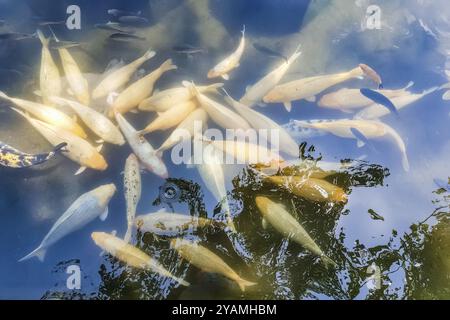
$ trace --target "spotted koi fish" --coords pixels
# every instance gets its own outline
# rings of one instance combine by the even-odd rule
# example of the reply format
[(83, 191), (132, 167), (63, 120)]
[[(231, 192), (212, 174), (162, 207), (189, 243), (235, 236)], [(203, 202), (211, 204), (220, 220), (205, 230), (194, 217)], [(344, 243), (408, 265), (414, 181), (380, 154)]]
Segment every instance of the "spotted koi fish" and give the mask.
[(3, 166), (13, 168), (24, 168), (40, 164), (47, 161), (63, 150), (67, 143), (62, 143), (56, 146), (53, 151), (48, 153), (36, 154), (36, 155), (24, 153), (0, 141), (0, 165)]

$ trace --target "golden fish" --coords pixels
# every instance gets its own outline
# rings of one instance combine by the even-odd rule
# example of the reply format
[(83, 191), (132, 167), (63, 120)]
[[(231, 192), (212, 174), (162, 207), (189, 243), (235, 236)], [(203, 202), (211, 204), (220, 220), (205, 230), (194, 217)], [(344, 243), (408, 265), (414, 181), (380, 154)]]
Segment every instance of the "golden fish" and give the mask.
[(272, 176), (265, 178), (270, 182), (286, 189), (296, 195), (312, 201), (323, 202), (341, 202), (346, 203), (348, 199), (345, 191), (341, 188), (321, 179), (309, 177), (307, 172), (305, 176)]
[(241, 278), (234, 270), (230, 267), (218, 256), (205, 247), (202, 246), (196, 243), (178, 238), (171, 240), (171, 245), (181, 256), (192, 264), (205, 272), (220, 274), (236, 282), (242, 291), (245, 291), (246, 287), (255, 285), (258, 283), (251, 282)]
[(189, 286), (190, 284), (184, 280), (174, 276), (157, 261), (139, 249), (129, 244), (123, 240), (112, 235), (102, 232), (92, 232), (91, 237), (98, 246), (119, 260), (134, 268), (142, 269), (152, 271), (175, 280), (182, 285)]

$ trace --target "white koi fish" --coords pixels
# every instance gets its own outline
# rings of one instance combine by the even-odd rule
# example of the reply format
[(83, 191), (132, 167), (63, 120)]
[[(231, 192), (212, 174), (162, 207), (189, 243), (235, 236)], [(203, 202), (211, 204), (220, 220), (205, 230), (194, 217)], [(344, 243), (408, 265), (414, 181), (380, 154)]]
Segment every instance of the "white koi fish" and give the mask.
[(177, 69), (177, 66), (173, 64), (170, 58), (163, 63), (155, 70), (146, 76), (143, 77), (132, 84), (119, 94), (112, 106), (115, 111), (121, 113), (125, 113), (137, 107), (141, 102), (152, 94), (153, 88), (156, 81), (167, 71)]
[[(369, 106), (373, 104), (373, 101), (362, 94), (361, 93), (360, 89), (352, 89), (344, 88), (334, 92), (323, 95), (319, 101), (318, 106), (323, 108), (336, 109), (347, 112)], [(405, 87), (401, 89), (395, 90), (376, 90), (381, 94), (385, 96), (390, 99), (408, 95), (411, 93), (407, 90), (415, 83), (411, 82)]]
[[(146, 99), (139, 104), (139, 110), (146, 111), (164, 112), (177, 105), (181, 103), (186, 102), (193, 98), (192, 91), (185, 87), (179, 87), (165, 90), (155, 93), (150, 97)], [(213, 92), (217, 92), (217, 89), (223, 86), (223, 83), (216, 83), (206, 86), (196, 86), (197, 90), (201, 93)]]
[(192, 94), (198, 102), (201, 107), (207, 112), (209, 116), (214, 122), (220, 126), (225, 129), (241, 129), (246, 130), (251, 128), (249, 124), (239, 115), (234, 112), (228, 108), (213, 100), (198, 91), (194, 84), (186, 82), (182, 83), (191, 90), (192, 90)]
[[(202, 129), (205, 129), (206, 124), (208, 117), (207, 113), (202, 108), (198, 108), (191, 112), (177, 127), (165, 141), (157, 150), (157, 153), (160, 153), (166, 150), (171, 148), (177, 144), (185, 140), (194, 138), (197, 133), (200, 137), (203, 134)], [(196, 123), (200, 124), (196, 129)]]
[(103, 171), (107, 169), (108, 165), (103, 156), (99, 153), (99, 149), (92, 146), (89, 142), (70, 132), (60, 128), (32, 118), (20, 110), (12, 108), (21, 115), (51, 144), (55, 147), (63, 143), (67, 143), (63, 155), (82, 166), (75, 174), (76, 175), (80, 174), (87, 168)]
[(59, 96), (62, 90), (61, 77), (57, 66), (52, 57), (51, 53), (49, 49), (49, 38), (46, 38), (40, 30), (37, 30), (37, 34), (42, 44), (41, 64), (40, 71), (40, 90), (42, 93), (42, 97), (44, 104), (50, 104), (47, 98), (48, 97), (56, 95)]
[(155, 150), (148, 141), (137, 133), (137, 132), (125, 118), (121, 114), (116, 112), (115, 117), (118, 124), (128, 143), (136, 156), (146, 169), (163, 178), (168, 178), (168, 173), (167, 169), (162, 159), (158, 155)]
[(103, 221), (107, 218), (109, 201), (116, 192), (116, 188), (114, 184), (110, 184), (106, 185), (103, 185), (80, 196), (63, 214), (55, 223), (37, 248), (26, 256), (19, 260), (19, 262), (29, 259), (36, 256), (40, 261), (44, 261), (45, 256), (48, 248), (63, 238), (75, 231), (80, 229), (98, 217)]
[(115, 91), (119, 88), (124, 85), (129, 81), (131, 77), (141, 65), (150, 59), (155, 55), (155, 51), (148, 50), (143, 56), (137, 59), (129, 64), (122, 67), (114, 71), (109, 73), (98, 85), (94, 90), (92, 94), (93, 99), (98, 99), (106, 96)]
[(231, 231), (236, 232), (236, 229), (231, 216), (229, 205), (227, 198), (227, 194), (224, 175), (221, 159), (217, 155), (217, 151), (214, 147), (210, 145), (206, 145), (203, 149), (203, 157), (201, 164), (197, 164), (196, 166), (202, 180), (217, 202), (222, 203), (223, 207), (224, 207), (227, 224), (230, 228)]
[(242, 31), (242, 35), (241, 40), (237, 49), (230, 55), (219, 63), (208, 72), (207, 77), (210, 78), (222, 77), (225, 80), (229, 80), (229, 72), (238, 67), (240, 63), (240, 60), (244, 51), (245, 45), (245, 25)]
[(76, 121), (61, 111), (52, 107), (42, 104), (22, 99), (9, 97), (4, 93), (0, 91), (0, 97), (13, 103), (24, 111), (34, 116), (38, 119), (62, 129), (69, 131), (78, 136), (82, 138), (88, 137), (83, 128), (78, 125)]
[(125, 164), (124, 175), (124, 190), (126, 203), (127, 213), (127, 230), (123, 240), (126, 242), (130, 242), (136, 211), (138, 203), (141, 197), (141, 178), (140, 167), (139, 162), (137, 157), (132, 153), (127, 159)]
[(86, 125), (90, 129), (98, 136), (103, 140), (109, 143), (118, 145), (122, 145), (126, 142), (121, 132), (112, 121), (102, 114), (91, 108), (75, 101), (59, 97), (51, 97), (50, 99), (56, 103), (60, 105), (66, 105), (73, 109)]
[(342, 73), (305, 78), (278, 85), (265, 95), (263, 99), (264, 103), (283, 103), (287, 111), (290, 111), (292, 107), (291, 102), (298, 100), (305, 99), (309, 101), (315, 101), (315, 96), (325, 90), (331, 87), (354, 78), (362, 77), (364, 73), (362, 69), (358, 66), (350, 71)]
[(210, 226), (218, 226), (222, 227), (222, 225), (216, 221), (201, 217), (177, 213), (158, 211), (158, 212), (137, 216), (135, 220), (135, 226), (143, 232), (150, 232), (157, 235), (176, 236), (190, 230), (196, 230), (199, 228), (204, 228)]
[(179, 124), (188, 117), (190, 113), (196, 109), (197, 105), (194, 101), (191, 100), (186, 102), (181, 103), (162, 113), (159, 113), (158, 117), (154, 120), (145, 128), (138, 133), (142, 135), (159, 130), (165, 130), (173, 127)]
[[(391, 100), (398, 110), (402, 109), (412, 104), (439, 89), (438, 87), (434, 87), (419, 94), (414, 94), (412, 93), (394, 98)], [(360, 111), (355, 115), (354, 119), (363, 119), (372, 120), (380, 118), (389, 115), (390, 111), (382, 105), (374, 104)]]
[(240, 100), (241, 103), (250, 107), (251, 107), (258, 103), (278, 84), (289, 69), (292, 64), (296, 61), (301, 54), (298, 48), (290, 58), (265, 76), (250, 88), (246, 92)]
[[(299, 157), (299, 147), (298, 145), (284, 128), (283, 128), (275, 122), (266, 116), (250, 108), (235, 100), (228, 95), (225, 99), (229, 104), (233, 106), (236, 111), (255, 129), (260, 130), (268, 130), (267, 140), (273, 145), (274, 145), (287, 154), (294, 157)], [(273, 130), (278, 132), (279, 141), (272, 141), (271, 136), (271, 131)]]
[(405, 143), (398, 133), (391, 127), (379, 121), (367, 120), (343, 120), (339, 120), (316, 123), (308, 123), (300, 121), (296, 121), (297, 125), (315, 128), (327, 131), (339, 137), (346, 138), (357, 139), (359, 148), (363, 146), (364, 142), (357, 138), (351, 129), (355, 129), (361, 133), (366, 139), (387, 139), (393, 141), (396, 145), (400, 152), (402, 157), (402, 164), (405, 171), (409, 171), (409, 163), (406, 151)]

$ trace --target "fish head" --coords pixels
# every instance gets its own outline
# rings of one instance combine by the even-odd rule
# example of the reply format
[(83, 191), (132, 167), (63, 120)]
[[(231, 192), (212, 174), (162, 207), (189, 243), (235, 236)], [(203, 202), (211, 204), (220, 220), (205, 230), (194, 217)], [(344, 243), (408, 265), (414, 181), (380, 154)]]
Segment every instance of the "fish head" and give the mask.
[(110, 200), (117, 190), (115, 185), (113, 184), (106, 184), (108, 185), (103, 185), (94, 190), (93, 193), (95, 195), (99, 202), (101, 206), (106, 207), (108, 204)]
[(334, 96), (334, 94), (330, 93), (332, 94), (324, 94), (318, 102), (318, 106), (321, 107), (330, 108), (339, 106)]
[(207, 77), (210, 79), (213, 78), (220, 77), (222, 75), (222, 71), (218, 69), (216, 67), (208, 71)]
[(137, 156), (133, 153), (131, 153), (128, 157), (126, 161), (126, 162), (130, 162), (137, 163), (138, 165), (138, 160)]
[(102, 155), (100, 153), (96, 152), (95, 151), (89, 158), (86, 163), (87, 166), (93, 169), (103, 171), (107, 169), (108, 165), (106, 161)]
[(331, 199), (332, 201), (345, 204), (348, 200), (348, 196), (343, 189), (339, 188), (338, 189), (333, 191), (331, 195)]
[(92, 240), (98, 245), (100, 246), (103, 242), (104, 243), (108, 235), (107, 233), (103, 232), (93, 232), (91, 235)]
[(170, 248), (173, 249), (177, 249), (179, 246), (182, 240), (180, 239), (175, 238), (175, 239), (170, 240)]

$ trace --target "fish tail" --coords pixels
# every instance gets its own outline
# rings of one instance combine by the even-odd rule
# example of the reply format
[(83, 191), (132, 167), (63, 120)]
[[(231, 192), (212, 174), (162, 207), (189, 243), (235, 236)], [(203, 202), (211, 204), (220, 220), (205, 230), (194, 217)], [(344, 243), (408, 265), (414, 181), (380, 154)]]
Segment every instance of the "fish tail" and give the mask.
[(180, 284), (187, 287), (188, 286), (190, 286), (190, 283), (180, 278), (176, 277), (171, 277), (175, 280)]
[(321, 259), (327, 269), (331, 268), (329, 267), (336, 268), (337, 266), (337, 265), (333, 260), (328, 257), (324, 255), (323, 256), (322, 254)]
[(193, 97), (197, 97), (199, 94), (199, 92), (195, 85), (193, 81), (189, 82), (190, 81), (183, 81), (182, 83), (190, 92)]
[(36, 32), (38, 37), (40, 40), (43, 46), (47, 48), (49, 43), (50, 39), (45, 37), (41, 30), (38, 29)]
[(153, 49), (149, 49), (143, 56), (144, 59), (147, 60), (151, 59), (154, 55), (155, 57), (156, 52), (154, 51), (151, 50)]
[(422, 92), (423, 97), (424, 96), (434, 92), (440, 89), (441, 87), (436, 86), (436, 87), (431, 88)]
[(245, 25), (244, 23), (242, 30), (241, 29), (242, 37), (246, 36), (245, 35), (245, 31), (246, 29), (245, 30)]
[(8, 95), (2, 91), (0, 91), (0, 98), (7, 100), (9, 100), (10, 99)]
[(363, 76), (364, 75), (365, 75), (364, 69), (359, 66), (349, 71), (349, 77), (352, 78), (358, 78)]
[(46, 249), (39, 246), (39, 247), (30, 253), (19, 260), (18, 261), (18, 262), (22, 262), (29, 259), (33, 257), (37, 257), (39, 260), (39, 261), (43, 262), (45, 258), (46, 253)]
[(124, 242), (129, 243), (131, 239), (131, 230), (129, 231), (128, 229), (123, 239)]
[(408, 158), (406, 152), (403, 152), (402, 155), (402, 164), (403, 168), (407, 173), (410, 169), (410, 167)]
[(410, 81), (403, 89), (404, 90), (406, 90), (410, 88), (415, 84), (414, 81)]
[(257, 285), (257, 283), (248, 281), (241, 278), (237, 278), (236, 281), (241, 290), (241, 291), (245, 292), (246, 287), (253, 286)]
[(215, 83), (210, 85), (209, 85), (203, 90), (206, 92), (217, 92), (220, 87), (221, 89), (224, 85), (224, 83)]
[(177, 69), (177, 66), (173, 64), (172, 59), (168, 59), (163, 63), (161, 64), (160, 68), (161, 72), (165, 72), (171, 70)]
[(290, 64), (294, 62), (294, 61), (298, 59), (298, 57), (302, 54), (301, 50), (300, 52), (301, 44), (299, 44), (296, 49), (293, 55), (288, 59), (287, 63)]

